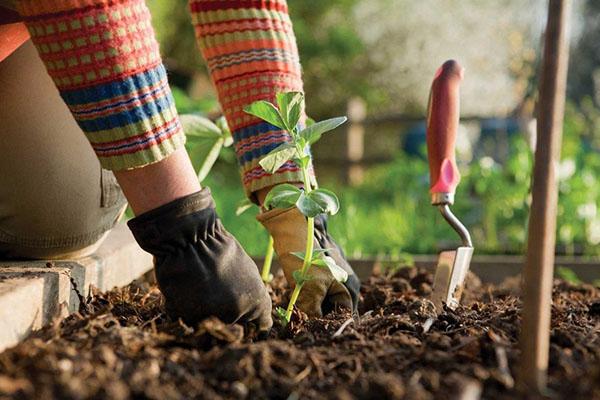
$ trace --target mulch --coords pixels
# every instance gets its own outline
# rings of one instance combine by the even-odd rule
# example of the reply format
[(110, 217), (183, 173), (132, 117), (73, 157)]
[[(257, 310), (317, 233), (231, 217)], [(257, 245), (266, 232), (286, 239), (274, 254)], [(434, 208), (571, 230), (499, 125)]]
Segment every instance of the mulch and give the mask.
[[(36, 333), (15, 347), (0, 354), (0, 398), (31, 399), (263, 399), (477, 399), (521, 399), (514, 386), (519, 356), (518, 342), (521, 304), (518, 295), (518, 280), (512, 279), (499, 286), (483, 285), (471, 276), (462, 306), (455, 311), (446, 310), (437, 318), (426, 296), (431, 293), (432, 274), (412, 268), (401, 268), (371, 277), (361, 289), (360, 317), (354, 318), (347, 310), (339, 310), (320, 319), (309, 319), (301, 313), (295, 313), (292, 321), (285, 329), (276, 322), (268, 340), (256, 340), (239, 325), (228, 326), (213, 318), (192, 327), (166, 317), (158, 288), (149, 282), (137, 282), (127, 287), (104, 293), (93, 291), (78, 312)], [(548, 398), (600, 399), (600, 289), (589, 285), (574, 285), (558, 280), (554, 283)], [(285, 285), (282, 276), (276, 276), (270, 290), (275, 305), (285, 305)]]

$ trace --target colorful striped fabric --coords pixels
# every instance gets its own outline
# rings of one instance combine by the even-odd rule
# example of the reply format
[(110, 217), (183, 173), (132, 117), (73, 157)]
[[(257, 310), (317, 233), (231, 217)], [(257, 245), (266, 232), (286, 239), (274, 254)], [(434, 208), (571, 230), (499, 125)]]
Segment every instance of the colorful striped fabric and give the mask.
[(114, 170), (128, 169), (142, 166), (162, 160), (186, 142), (181, 128), (150, 21), (150, 14), (142, 0), (22, 0), (18, 4), (19, 11), (24, 18), (33, 41), (49, 73), (80, 126), (87, 136), (103, 167)]
[(274, 101), (277, 92), (302, 91), (301, 69), (294, 35), (285, 0), (190, 0), (189, 4), (197, 39), (215, 85), (223, 111), (232, 130), (243, 183), (248, 194), (269, 186), (284, 182), (301, 182), (302, 178), (298, 167), (291, 161), (283, 165), (276, 174), (271, 175), (264, 171), (258, 163), (265, 154), (291, 139), (288, 134), (243, 112), (245, 106), (257, 100)]

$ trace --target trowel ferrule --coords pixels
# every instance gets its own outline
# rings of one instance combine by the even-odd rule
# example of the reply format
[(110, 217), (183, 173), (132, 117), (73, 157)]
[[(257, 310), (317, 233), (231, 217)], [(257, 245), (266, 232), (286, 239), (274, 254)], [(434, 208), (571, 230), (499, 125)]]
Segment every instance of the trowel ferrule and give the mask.
[(431, 204), (435, 206), (446, 205), (452, 205), (454, 204), (455, 194), (454, 192), (450, 193), (431, 193)]

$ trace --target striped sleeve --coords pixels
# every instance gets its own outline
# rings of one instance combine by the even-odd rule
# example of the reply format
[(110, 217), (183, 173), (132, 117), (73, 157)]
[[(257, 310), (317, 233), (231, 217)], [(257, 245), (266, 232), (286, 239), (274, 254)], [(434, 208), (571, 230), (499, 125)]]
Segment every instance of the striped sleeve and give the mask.
[(33, 41), (50, 75), (77, 122), (86, 135), (104, 168), (114, 170), (131, 169), (160, 161), (184, 144), (185, 140), (160, 56), (150, 19), (150, 14), (143, 0), (21, 0), (18, 4), (18, 10), (24, 18)]
[(284, 182), (302, 182), (301, 171), (294, 162), (290, 161), (283, 165), (279, 171), (272, 175), (263, 170), (258, 163), (262, 157), (280, 145), (290, 140), (289, 134), (272, 125), (261, 121), (243, 112), (245, 106), (257, 100), (267, 100), (274, 103), (276, 92), (303, 91), (300, 63), (295, 39), (285, 0), (190, 0), (189, 4), (198, 44), (207, 64), (225, 116), (233, 133), (235, 150), (240, 167), (243, 183), (248, 195), (265, 187)]

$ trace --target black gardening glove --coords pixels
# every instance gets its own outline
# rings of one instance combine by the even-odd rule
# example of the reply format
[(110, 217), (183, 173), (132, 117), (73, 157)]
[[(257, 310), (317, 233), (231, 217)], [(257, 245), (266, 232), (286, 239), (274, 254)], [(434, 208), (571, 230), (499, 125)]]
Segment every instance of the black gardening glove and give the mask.
[(128, 224), (139, 245), (154, 256), (156, 278), (160, 289), (166, 300), (167, 312), (175, 318), (179, 317), (189, 324), (194, 324), (208, 316), (215, 316), (227, 323), (255, 323), (261, 332), (268, 331), (272, 325), (271, 312), (271, 300), (259, 275), (256, 265), (245, 252), (235, 238), (224, 229), (214, 209), (214, 203), (208, 187), (199, 192), (174, 201), (130, 220)]

